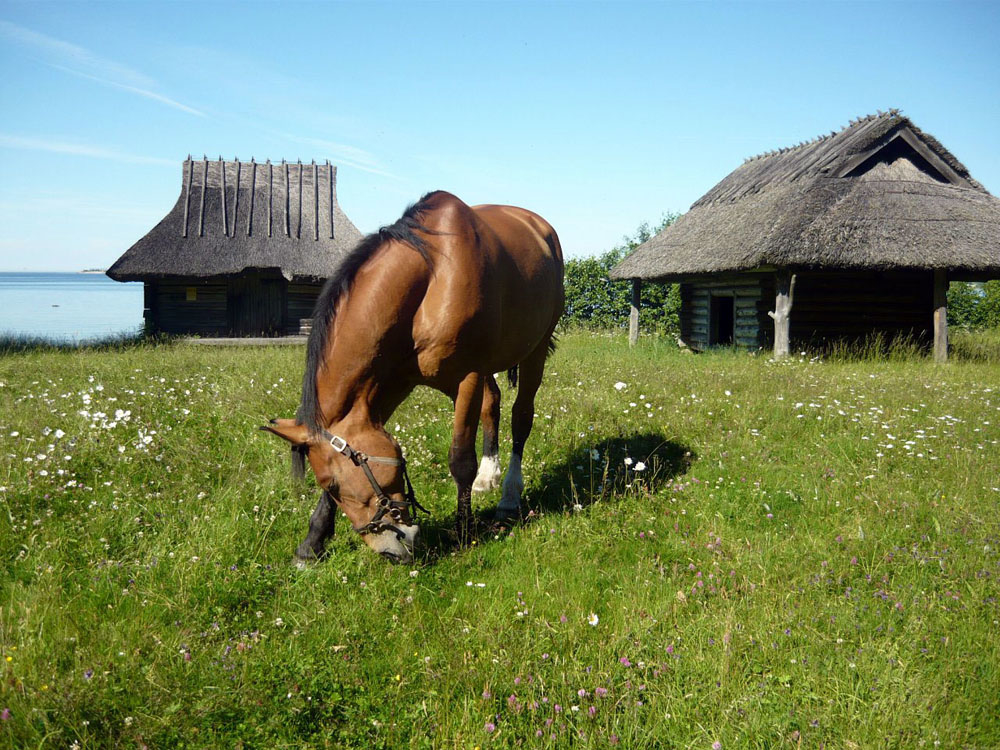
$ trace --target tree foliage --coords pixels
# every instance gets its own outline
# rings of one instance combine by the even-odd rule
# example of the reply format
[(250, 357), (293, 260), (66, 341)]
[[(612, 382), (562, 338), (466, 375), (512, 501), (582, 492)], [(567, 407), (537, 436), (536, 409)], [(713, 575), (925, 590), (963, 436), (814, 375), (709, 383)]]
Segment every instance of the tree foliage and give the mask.
[[(608, 277), (609, 270), (640, 245), (671, 224), (680, 216), (675, 213), (666, 213), (654, 228), (644, 221), (633, 234), (624, 237), (622, 243), (598, 256), (568, 260), (565, 265), (566, 308), (563, 318), (563, 324), (601, 330), (625, 328), (628, 324), (631, 301), (631, 284), (628, 280), (613, 281)], [(680, 297), (678, 284), (644, 283), (642, 288), (640, 326), (643, 331), (675, 336), (679, 334), (679, 317)]]
[(949, 287), (947, 298), (947, 311), (949, 324), (958, 328), (971, 329), (993, 328), (1000, 327), (1000, 280), (992, 280), (984, 283), (974, 282), (952, 282)]

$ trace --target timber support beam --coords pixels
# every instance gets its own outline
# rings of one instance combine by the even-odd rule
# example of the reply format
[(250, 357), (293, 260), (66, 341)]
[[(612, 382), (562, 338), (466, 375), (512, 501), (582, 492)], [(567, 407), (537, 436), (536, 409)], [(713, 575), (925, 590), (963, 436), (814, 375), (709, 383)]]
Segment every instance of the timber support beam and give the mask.
[(786, 270), (781, 270), (776, 273), (775, 280), (776, 297), (775, 302), (775, 310), (767, 312), (774, 322), (774, 346), (773, 355), (775, 359), (782, 359), (788, 357), (790, 353), (790, 315), (792, 307), (796, 275)]
[(934, 362), (942, 363), (947, 361), (948, 343), (947, 308), (947, 299), (948, 281), (946, 269), (934, 269), (933, 307), (934, 345)]
[(634, 347), (638, 340), (639, 328), (639, 314), (642, 282), (639, 278), (632, 279), (631, 294), (631, 302), (629, 324), (629, 345)]

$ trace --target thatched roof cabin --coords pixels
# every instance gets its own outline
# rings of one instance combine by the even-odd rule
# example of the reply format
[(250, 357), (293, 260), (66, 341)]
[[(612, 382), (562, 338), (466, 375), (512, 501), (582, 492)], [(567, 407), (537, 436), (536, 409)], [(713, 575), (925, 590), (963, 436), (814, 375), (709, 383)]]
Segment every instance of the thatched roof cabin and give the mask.
[(181, 193), (174, 207), (153, 229), (126, 251), (106, 273), (115, 280), (145, 282), (147, 326), (157, 331), (220, 336), (274, 335), (298, 333), (309, 316), (323, 281), (333, 273), (341, 256), (358, 243), (362, 235), (338, 205), (335, 166), (321, 164), (194, 160), (189, 157), (183, 164)]
[[(942, 308), (947, 280), (981, 280), (1000, 276), (1000, 202), (973, 179), (964, 165), (939, 142), (894, 110), (858, 119), (841, 130), (801, 144), (748, 159), (699, 200), (678, 221), (639, 247), (611, 271), (611, 278), (682, 282), (682, 335), (695, 349), (720, 343), (785, 348), (788, 342), (773, 338), (767, 318), (796, 292), (790, 337), (802, 341), (857, 337), (869, 332), (927, 334), (932, 328), (932, 309)], [(732, 297), (734, 302), (713, 303), (714, 297)], [(713, 321), (712, 304), (721, 309)]]

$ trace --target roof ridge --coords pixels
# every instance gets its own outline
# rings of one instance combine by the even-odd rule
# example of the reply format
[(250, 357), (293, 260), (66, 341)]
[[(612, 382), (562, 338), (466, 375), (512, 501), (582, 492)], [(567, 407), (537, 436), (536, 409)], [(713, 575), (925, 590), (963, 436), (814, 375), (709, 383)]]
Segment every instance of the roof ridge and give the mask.
[[(217, 159), (211, 159), (205, 155), (200, 158), (195, 158), (189, 153), (183, 163), (191, 161), (207, 161), (211, 163), (225, 162), (227, 164), (232, 164), (241, 163), (246, 164), (253, 163), (266, 165), (273, 163), (269, 158), (262, 162), (253, 157), (248, 161), (242, 160), (237, 156), (232, 160), (226, 159), (220, 155)], [(317, 162), (314, 157), (307, 165), (299, 158), (294, 161), (283, 159), (273, 162), (275, 164), (288, 164), (294, 166), (300, 165), (305, 166), (311, 166), (316, 163), (319, 166), (332, 166), (331, 162), (329, 158), (325, 159), (324, 162)]]
[(886, 113), (878, 109), (876, 113), (865, 115), (852, 119), (838, 131), (834, 130), (828, 134), (824, 134), (807, 141), (802, 141), (795, 145), (772, 150), (745, 158), (743, 164), (745, 164), (778, 155), (796, 151), (804, 147), (823, 142), (860, 124), (880, 119), (905, 118), (900, 109), (891, 107)]

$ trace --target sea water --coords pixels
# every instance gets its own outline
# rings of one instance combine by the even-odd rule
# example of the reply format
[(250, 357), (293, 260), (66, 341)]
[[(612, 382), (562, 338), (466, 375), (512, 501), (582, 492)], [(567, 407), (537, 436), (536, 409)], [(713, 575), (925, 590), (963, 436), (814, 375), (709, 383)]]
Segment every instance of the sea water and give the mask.
[(143, 284), (139, 282), (116, 282), (102, 273), (20, 273), (0, 273), (0, 336), (11, 337), (43, 338), (55, 342), (83, 342), (117, 335), (138, 333), (143, 327)]

